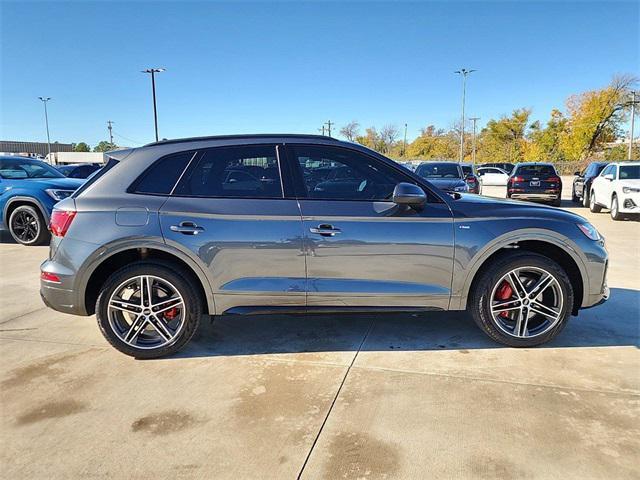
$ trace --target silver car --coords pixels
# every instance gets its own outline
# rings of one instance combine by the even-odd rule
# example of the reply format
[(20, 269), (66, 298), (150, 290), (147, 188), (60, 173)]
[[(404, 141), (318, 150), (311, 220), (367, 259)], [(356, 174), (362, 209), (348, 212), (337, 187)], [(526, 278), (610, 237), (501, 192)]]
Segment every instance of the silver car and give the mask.
[(138, 149), (110, 152), (107, 165), (69, 198), (57, 204), (51, 218), (52, 239), (49, 259), (41, 265), (41, 296), (50, 308), (77, 315), (95, 315), (106, 340), (123, 353), (142, 359), (175, 353), (193, 337), (202, 315), (290, 312), (421, 311), (468, 310), (482, 330), (497, 342), (512, 346), (535, 346), (558, 336), (571, 314), (600, 303), (609, 296), (606, 284), (607, 252), (598, 231), (579, 215), (544, 206), (457, 193), (447, 194), (419, 176), (365, 147), (324, 137), (305, 135), (239, 135), (162, 141)]

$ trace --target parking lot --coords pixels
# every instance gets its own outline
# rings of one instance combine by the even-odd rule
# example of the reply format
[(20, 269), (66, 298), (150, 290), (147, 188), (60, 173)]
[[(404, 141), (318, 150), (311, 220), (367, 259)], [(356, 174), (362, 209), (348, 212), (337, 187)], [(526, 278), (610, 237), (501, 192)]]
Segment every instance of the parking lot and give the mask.
[[(607, 213), (594, 214), (569, 202), (571, 179), (566, 176), (563, 206), (588, 218), (606, 238), (610, 259), (608, 279), (612, 299), (598, 308), (581, 311), (554, 342), (535, 349), (508, 349), (490, 341), (465, 313), (328, 316), (283, 316), (223, 317), (204, 322), (198, 337), (176, 357), (139, 362), (115, 351), (100, 335), (94, 317), (74, 317), (46, 309), (39, 298), (39, 267), (49, 247), (22, 247), (5, 239), (0, 245), (1, 284), (0, 337), (1, 430), (0, 475), (4, 478), (297, 478), (639, 478), (640, 445), (640, 358), (638, 351), (640, 312), (640, 223), (636, 221), (613, 222)], [(503, 197), (505, 188), (491, 187), (483, 193)]]

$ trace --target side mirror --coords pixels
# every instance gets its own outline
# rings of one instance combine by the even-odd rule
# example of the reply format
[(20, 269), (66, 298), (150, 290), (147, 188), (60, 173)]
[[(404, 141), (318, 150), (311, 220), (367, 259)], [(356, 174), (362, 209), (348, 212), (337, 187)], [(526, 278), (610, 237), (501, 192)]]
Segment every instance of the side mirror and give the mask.
[(427, 202), (427, 196), (423, 189), (416, 185), (409, 183), (402, 182), (397, 184), (393, 192), (393, 202), (399, 205), (406, 205), (412, 207), (421, 207)]
[(603, 176), (605, 177), (604, 178), (610, 181), (612, 181), (614, 178), (613, 174), (607, 174)]

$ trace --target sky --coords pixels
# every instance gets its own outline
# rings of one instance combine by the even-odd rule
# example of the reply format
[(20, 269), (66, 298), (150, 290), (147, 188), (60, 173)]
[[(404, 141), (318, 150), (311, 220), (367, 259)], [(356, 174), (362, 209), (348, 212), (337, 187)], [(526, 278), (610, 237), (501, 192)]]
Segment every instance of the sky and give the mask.
[(97, 143), (108, 138), (107, 120), (113, 120), (114, 142), (122, 146), (137, 146), (154, 140), (150, 77), (140, 71), (151, 66), (167, 68), (156, 79), (160, 138), (239, 133), (315, 133), (328, 119), (339, 127), (354, 119), (364, 127), (394, 124), (402, 131), (406, 122), (410, 141), (427, 124), (449, 129), (461, 116), (461, 78), (453, 72), (463, 67), (477, 69), (467, 79), (467, 117), (479, 117), (478, 126), (520, 107), (532, 108), (534, 119), (546, 120), (552, 108), (563, 108), (568, 95), (605, 86), (616, 73), (639, 74), (640, 2), (591, 1), (587, 2), (540, 1), (464, 2), (188, 2), (16, 2), (0, 0), (0, 138), (4, 140), (46, 141), (43, 107), (37, 96), (52, 97), (48, 105), (51, 141)]

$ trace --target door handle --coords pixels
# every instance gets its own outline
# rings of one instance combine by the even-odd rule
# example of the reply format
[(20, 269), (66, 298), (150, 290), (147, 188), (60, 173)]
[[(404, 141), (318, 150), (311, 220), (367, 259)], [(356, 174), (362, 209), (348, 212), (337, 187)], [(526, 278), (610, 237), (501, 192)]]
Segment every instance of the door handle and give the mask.
[(200, 232), (204, 231), (204, 228), (195, 224), (195, 223), (187, 221), (183, 221), (178, 225), (171, 225), (169, 230), (187, 235), (195, 235)]
[(318, 234), (324, 236), (334, 236), (337, 234), (342, 233), (340, 229), (328, 224), (321, 224), (316, 227), (312, 227), (309, 229), (311, 233)]

